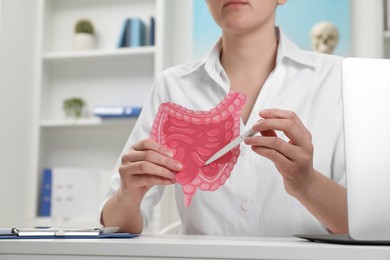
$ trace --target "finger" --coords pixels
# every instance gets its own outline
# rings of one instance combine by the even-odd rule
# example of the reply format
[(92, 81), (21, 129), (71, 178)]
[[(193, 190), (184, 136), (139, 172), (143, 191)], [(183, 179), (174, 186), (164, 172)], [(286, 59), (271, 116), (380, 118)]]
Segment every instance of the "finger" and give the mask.
[(139, 176), (136, 178), (134, 178), (134, 184), (138, 186), (139, 187), (148, 187), (149, 190), (152, 187), (150, 186), (161, 185), (170, 185), (176, 183), (176, 182), (177, 181), (168, 179), (155, 176)]
[(265, 131), (260, 131), (260, 134), (263, 136), (267, 136), (271, 137), (272, 136), (277, 137), (277, 135), (275, 131), (271, 130), (263, 130)]
[(301, 129), (292, 121), (288, 119), (275, 119), (271, 118), (273, 119), (264, 119), (260, 121), (253, 126), (253, 129), (262, 132), (266, 131), (269, 133), (270, 130), (275, 131), (275, 130), (279, 131), (283, 131), (285, 134), (294, 144), (301, 145), (305, 144), (306, 142), (304, 137), (306, 137), (306, 132), (302, 133)]
[(260, 117), (265, 118), (271, 118), (288, 119), (292, 120), (302, 131), (307, 131), (306, 127), (304, 125), (297, 115), (294, 112), (286, 110), (276, 109), (268, 109), (260, 111)]
[(182, 170), (183, 166), (182, 166), (181, 162), (178, 161), (174, 159), (161, 154), (153, 150), (138, 151), (132, 150), (134, 151), (130, 151), (127, 155), (123, 156), (123, 161), (132, 162), (145, 161), (159, 165), (167, 168), (173, 171), (178, 171)]
[(294, 163), (292, 162), (287, 158), (276, 150), (265, 147), (256, 146), (252, 146), (252, 150), (258, 154), (272, 161), (275, 165), (279, 172), (284, 176), (286, 176), (288, 172), (288, 170), (294, 167)]
[[(262, 130), (264, 131), (259, 131), (262, 136), (274, 136), (276, 137), (277, 135), (275, 131), (271, 130)], [(255, 123), (255, 124), (260, 122), (261, 121), (265, 119), (261, 118), (260, 120)], [(253, 130), (253, 127), (252, 128)]]
[(257, 136), (253, 137), (249, 137), (245, 139), (245, 143), (252, 146), (253, 147), (260, 147), (275, 150), (291, 161), (296, 161), (296, 157), (300, 155), (298, 147), (292, 145), (278, 137), (270, 137)]
[(175, 173), (171, 171), (165, 167), (152, 163), (145, 161), (140, 161), (142, 162), (138, 162), (130, 163), (124, 166), (121, 166), (120, 171), (123, 175), (129, 174), (134, 175), (140, 175), (147, 174), (152, 176), (156, 176), (168, 179), (175, 179)]
[(145, 139), (135, 144), (131, 147), (132, 149), (138, 151), (149, 150), (153, 150), (161, 154), (163, 154), (169, 157), (173, 157), (173, 152), (169, 149), (160, 144), (159, 144), (151, 139)]

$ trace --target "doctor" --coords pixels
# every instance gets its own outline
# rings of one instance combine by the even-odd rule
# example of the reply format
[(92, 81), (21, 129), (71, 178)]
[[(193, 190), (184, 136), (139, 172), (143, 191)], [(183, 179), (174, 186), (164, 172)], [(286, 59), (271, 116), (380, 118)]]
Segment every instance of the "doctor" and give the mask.
[[(275, 27), (275, 12), (278, 5), (283, 5), (287, 0), (208, 0), (207, 4), (215, 21), (222, 30), (222, 37), (204, 59), (169, 69), (158, 78), (149, 96), (142, 113), (119, 158), (112, 180), (111, 192), (102, 206), (101, 221), (104, 226), (119, 226), (122, 232), (140, 233), (148, 223), (151, 209), (160, 200), (165, 185), (175, 185), (177, 204), (184, 234), (226, 235), (237, 236), (290, 236), (295, 233), (310, 232), (347, 233), (346, 195), (344, 169), (343, 125), (341, 91), (341, 58), (301, 50), (283, 34), (281, 30)], [(184, 206), (181, 185), (174, 183), (175, 172), (182, 168), (181, 162), (173, 160), (171, 151), (149, 139), (151, 127), (160, 103), (171, 101), (194, 110), (209, 110), (221, 101), (231, 90), (245, 93), (248, 99), (242, 113), (241, 132), (250, 127), (268, 134), (247, 138), (241, 146), (241, 154), (231, 176), (224, 185), (214, 192), (197, 191), (189, 208)]]

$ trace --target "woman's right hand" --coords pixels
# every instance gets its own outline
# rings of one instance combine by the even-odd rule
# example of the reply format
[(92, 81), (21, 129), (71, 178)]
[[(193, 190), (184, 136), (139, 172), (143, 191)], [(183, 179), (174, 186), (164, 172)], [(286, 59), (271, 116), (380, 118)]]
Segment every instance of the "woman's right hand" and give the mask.
[(119, 190), (120, 196), (125, 200), (129, 199), (140, 204), (146, 192), (154, 185), (169, 185), (175, 183), (175, 172), (179, 171), (183, 168), (181, 162), (174, 160), (172, 151), (165, 147), (150, 139), (145, 139), (133, 145), (129, 151), (122, 156), (122, 160), (119, 172), (121, 179), (121, 186)]

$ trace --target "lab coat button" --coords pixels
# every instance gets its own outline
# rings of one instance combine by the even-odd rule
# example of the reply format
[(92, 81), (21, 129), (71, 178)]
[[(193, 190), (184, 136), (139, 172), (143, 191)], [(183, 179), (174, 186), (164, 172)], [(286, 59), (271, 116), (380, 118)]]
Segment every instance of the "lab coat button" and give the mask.
[(240, 149), (240, 156), (245, 156), (247, 152), (247, 149), (245, 147), (241, 146)]
[(249, 204), (246, 200), (241, 206), (241, 209), (244, 211), (248, 211), (249, 209)]

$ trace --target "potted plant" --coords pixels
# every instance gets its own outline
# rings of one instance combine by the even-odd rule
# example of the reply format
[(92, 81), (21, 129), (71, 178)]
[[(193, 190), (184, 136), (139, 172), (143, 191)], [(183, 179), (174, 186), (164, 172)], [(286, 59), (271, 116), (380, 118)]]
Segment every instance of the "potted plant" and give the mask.
[(75, 26), (74, 47), (75, 50), (86, 50), (93, 49), (95, 46), (95, 31), (92, 22), (86, 19), (82, 19), (78, 21), (77, 22)]
[(85, 103), (86, 104), (84, 100), (80, 98), (70, 98), (63, 101), (63, 108), (66, 116), (69, 118), (81, 118), (83, 114), (83, 111), (85, 107)]

